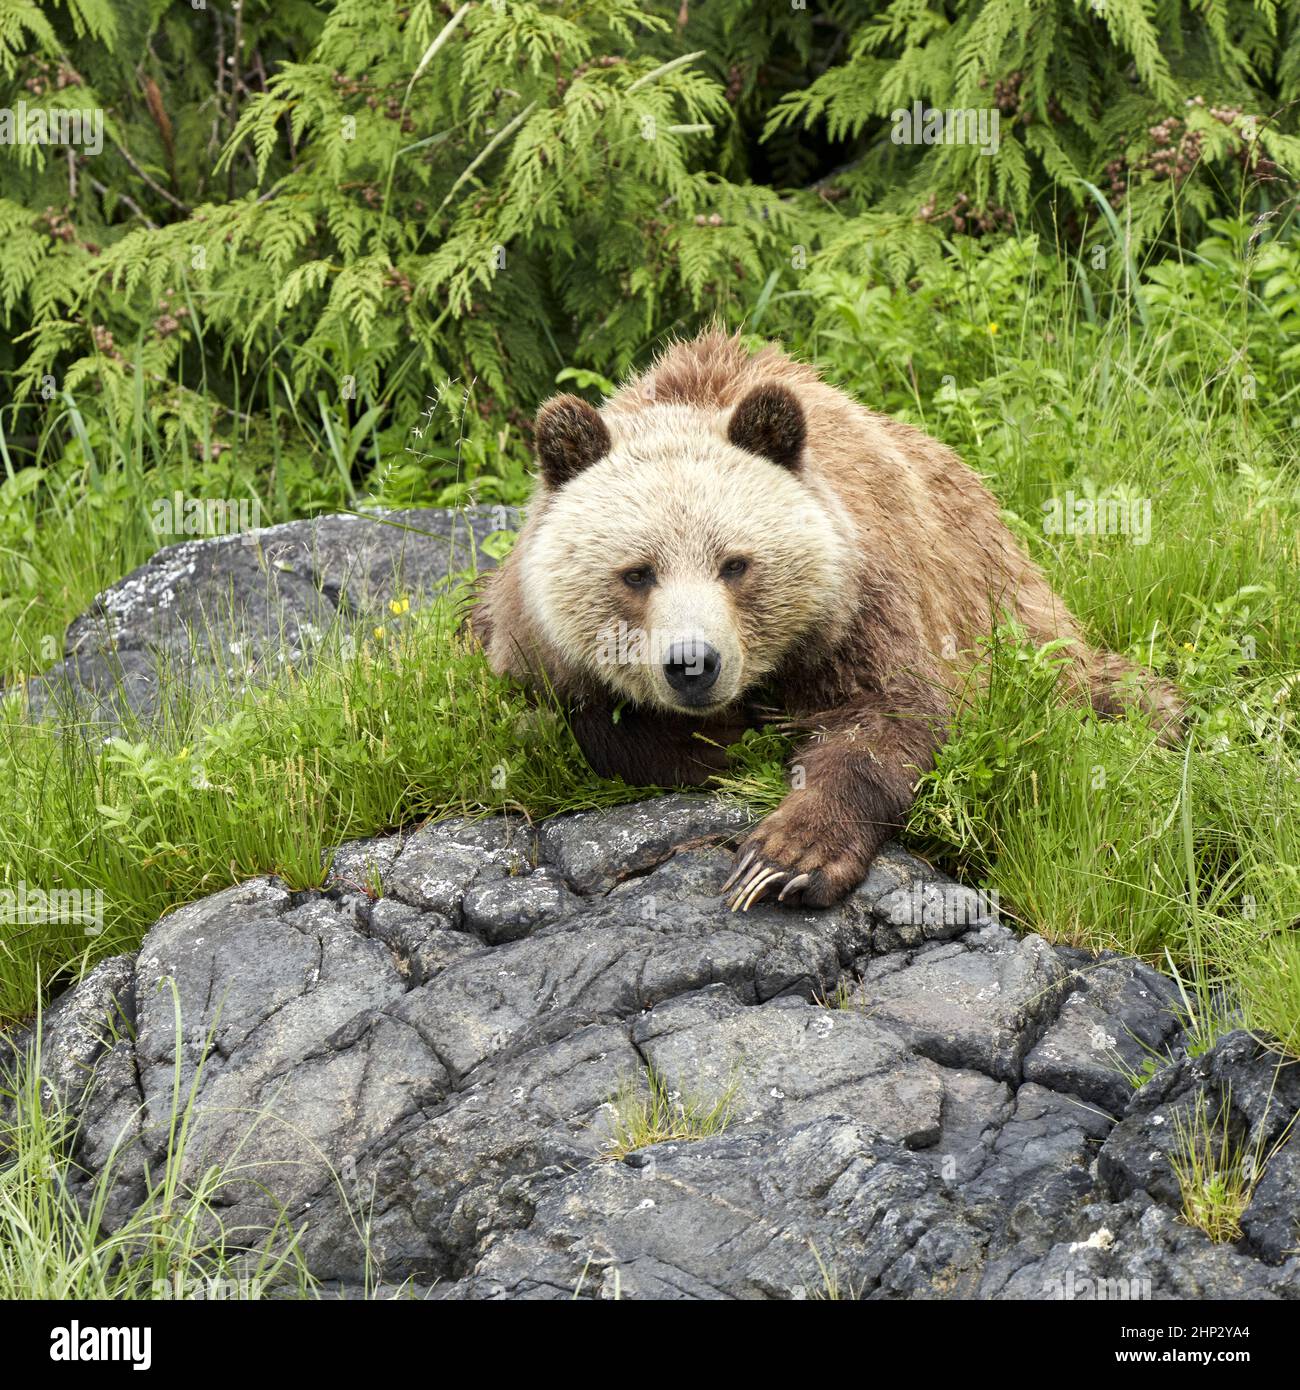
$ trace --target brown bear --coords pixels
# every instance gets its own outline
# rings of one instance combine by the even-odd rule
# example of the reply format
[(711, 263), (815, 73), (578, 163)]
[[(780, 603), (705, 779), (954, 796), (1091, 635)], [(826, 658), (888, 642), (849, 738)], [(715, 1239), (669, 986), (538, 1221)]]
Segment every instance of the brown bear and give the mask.
[(647, 373), (620, 389), (600, 410), (569, 394), (547, 401), (535, 422), (540, 482), (513, 552), (486, 583), (470, 621), (494, 668), (549, 688), (568, 706), (576, 739), (594, 770), (635, 784), (701, 785), (726, 766), (726, 747), (759, 718), (758, 700), (804, 734), (792, 790), (741, 846), (724, 894), (746, 910), (766, 895), (811, 906), (829, 906), (860, 882), (878, 848), (907, 818), (919, 773), (933, 765), (982, 637), (1009, 613), (1036, 643), (1068, 639), (1065, 684), (1109, 714), (1128, 702), (1144, 705), (1166, 735), (1178, 725), (1181, 705), (1173, 688), (1119, 656), (1090, 646), (1038, 567), (1021, 551), (984, 484), (951, 450), (910, 426), (866, 409), (773, 345), (751, 355), (739, 338), (714, 331), (668, 348)]

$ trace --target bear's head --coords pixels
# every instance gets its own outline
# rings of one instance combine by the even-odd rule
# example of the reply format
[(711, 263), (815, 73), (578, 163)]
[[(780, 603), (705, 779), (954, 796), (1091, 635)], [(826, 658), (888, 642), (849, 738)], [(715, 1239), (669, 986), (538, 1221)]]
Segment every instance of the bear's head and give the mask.
[(776, 383), (755, 387), (728, 412), (668, 403), (615, 408), (603, 415), (573, 395), (554, 398), (539, 411), (536, 434), (541, 480), (528, 542), (520, 551), (522, 597), (537, 628), (568, 665), (599, 685), (640, 705), (704, 715), (728, 705), (763, 681), (786, 660), (813, 659), (841, 631), (855, 602), (851, 529), (832, 491), (804, 466), (805, 420), (794, 392)]

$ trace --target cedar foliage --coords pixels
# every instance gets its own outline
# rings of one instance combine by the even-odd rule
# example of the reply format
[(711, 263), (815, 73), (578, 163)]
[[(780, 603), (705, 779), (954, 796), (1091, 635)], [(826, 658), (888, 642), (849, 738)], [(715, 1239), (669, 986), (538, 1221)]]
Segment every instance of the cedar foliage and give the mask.
[[(210, 432), (213, 403), (257, 412), (277, 388), (294, 400), (316, 401), (338, 428), (415, 417), (432, 383), (473, 383), (475, 413), (496, 427), (517, 423), (569, 368), (583, 387), (616, 377), (664, 337), (715, 315), (734, 323), (811, 260), (896, 284), (938, 260), (945, 238), (1047, 229), (1081, 247), (1120, 228), (1136, 250), (1163, 239), (1193, 244), (1216, 213), (1269, 214), (1288, 200), (1300, 153), (1292, 104), (1300, 94), (1300, 14), (1271, 0), (832, 0), (816, 9), (761, 0), (482, 0), (335, 0), (329, 4), (151, 0), (0, 0), (0, 101), (105, 111), (105, 153), (96, 159), (33, 146), (0, 146), (0, 366), (19, 405), (65, 391), (122, 426), (135, 410), (138, 372), (147, 414), (163, 437)], [(967, 145), (896, 145), (891, 112), (918, 102), (937, 108), (997, 108), (1001, 143), (994, 159)], [(449, 415), (431, 427), (446, 446), (466, 425)]]

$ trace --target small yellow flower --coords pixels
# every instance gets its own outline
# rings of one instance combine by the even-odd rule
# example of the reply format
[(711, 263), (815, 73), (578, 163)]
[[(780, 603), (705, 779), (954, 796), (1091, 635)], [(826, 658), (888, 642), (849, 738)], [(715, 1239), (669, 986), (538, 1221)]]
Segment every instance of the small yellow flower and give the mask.
[(391, 614), (400, 615), (409, 611), (410, 605), (409, 597), (391, 601), (389, 606)]
[(375, 639), (382, 639), (384, 635), (384, 629), (381, 625), (373, 629)]
[(1194, 652), (1195, 648), (1193, 644), (1185, 642), (1183, 645), (1183, 649), (1189, 652)]
[(995, 322), (990, 322), (987, 326), (987, 332), (991, 335), (996, 335), (999, 330), (999, 325)]

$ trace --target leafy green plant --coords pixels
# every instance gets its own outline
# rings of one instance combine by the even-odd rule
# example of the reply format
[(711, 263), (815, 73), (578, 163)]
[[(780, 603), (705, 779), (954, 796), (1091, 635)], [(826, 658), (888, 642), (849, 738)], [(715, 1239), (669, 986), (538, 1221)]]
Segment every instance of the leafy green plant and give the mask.
[[(1207, 217), (1251, 203), (1268, 210), (1289, 197), (1283, 171), (1295, 169), (1299, 150), (1292, 107), (1299, 96), (1296, 15), (1254, 2), (1155, 8), (1136, 0), (1047, 0), (1028, 9), (1018, 0), (964, 0), (955, 4), (889, 0), (852, 27), (841, 61), (829, 66), (802, 89), (785, 94), (768, 116), (767, 133), (824, 125), (832, 139), (851, 140), (862, 154), (834, 177), (835, 192), (852, 200), (879, 199), (885, 212), (905, 212), (949, 233), (984, 233), (1054, 217), (1078, 231), (1088, 221), (1123, 226), (1135, 245), (1147, 244), (1166, 226), (1177, 198), (1182, 218), (1201, 227)], [(923, 104), (928, 111), (997, 113), (996, 145), (949, 137), (924, 145), (894, 115)]]
[[(354, 472), (363, 450), (343, 445), (368, 418), (367, 469), (386, 425), (409, 431), (434, 380), (471, 386), (489, 438), (504, 431), (517, 470), (521, 417), (569, 369), (609, 382), (669, 333), (714, 314), (735, 322), (758, 300), (757, 318), (788, 301), (790, 275), (818, 254), (848, 267), (862, 255), (894, 285), (940, 261), (946, 240), (989, 230), (1050, 231), (1092, 254), (1114, 240), (1109, 282), (1132, 279), (1134, 252), (1163, 238), (1181, 247), (1225, 216), (1276, 218), (1288, 206), (1284, 172), (1295, 167), (1296, 17), (1250, 0), (1151, 12), (1140, 0), (1050, 0), (1022, 24), (1019, 0), (823, 5), (816, 14), (743, 0), (685, 9), (668, 0), (379, 5), (343, 0), (324, 6), (130, 7), (117, 0), (73, 0), (45, 11), (10, 0), (0, 27), (0, 99), (104, 113), (103, 157), (35, 144), (0, 145), (8, 195), (0, 201), (0, 310), (13, 342), (0, 364), (17, 382), (10, 432), (28, 442), (44, 434), (46, 390), (92, 392), (122, 432), (142, 374), (147, 418), (163, 433), (210, 441), (256, 413), (326, 398), (326, 449)], [(934, 108), (996, 111), (1002, 138), (992, 159), (966, 144), (895, 144), (893, 113), (923, 100)], [(434, 417), (428, 435), (445, 450), (470, 432)], [(472, 482), (475, 463), (459, 450), (443, 484)], [(1279, 315), (1295, 312), (1283, 281), (1268, 281)]]

